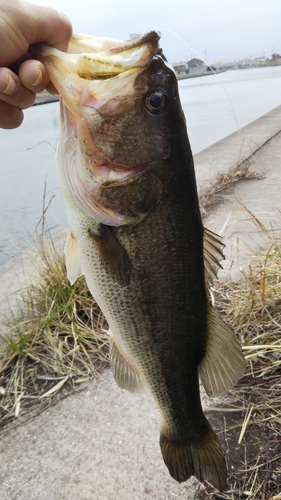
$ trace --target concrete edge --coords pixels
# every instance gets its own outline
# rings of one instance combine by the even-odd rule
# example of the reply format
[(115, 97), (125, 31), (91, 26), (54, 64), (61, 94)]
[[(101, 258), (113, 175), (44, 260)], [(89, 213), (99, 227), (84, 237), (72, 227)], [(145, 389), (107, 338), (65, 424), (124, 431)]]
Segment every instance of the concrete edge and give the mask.
[(205, 149), (194, 156), (195, 171), (196, 175), (198, 193), (201, 197), (205, 190), (209, 189), (214, 185), (217, 180), (218, 174), (228, 172), (246, 160), (253, 158), (254, 154), (281, 131), (281, 106), (278, 107), (223, 139)]

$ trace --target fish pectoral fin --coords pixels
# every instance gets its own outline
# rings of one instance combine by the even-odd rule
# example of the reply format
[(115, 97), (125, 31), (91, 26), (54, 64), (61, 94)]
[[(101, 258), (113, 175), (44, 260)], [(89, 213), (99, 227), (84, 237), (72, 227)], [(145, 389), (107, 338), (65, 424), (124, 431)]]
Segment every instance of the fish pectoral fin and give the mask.
[(207, 342), (205, 355), (199, 366), (199, 372), (201, 380), (208, 396), (215, 396), (226, 391), (235, 385), (239, 378), (244, 374), (245, 368), (245, 360), (242, 354), (241, 348), (237, 340), (233, 331), (225, 324), (217, 310), (209, 303), (208, 307), (207, 328)]
[(218, 269), (222, 268), (220, 261), (225, 259), (223, 252), (224, 245), (220, 236), (214, 233), (206, 228), (204, 228), (203, 241), (204, 262), (205, 270), (205, 285), (208, 290), (217, 276)]
[(118, 348), (115, 343), (114, 339), (110, 336), (110, 356), (114, 377), (117, 383), (121, 389), (125, 389), (130, 392), (136, 392), (141, 390), (144, 385), (141, 377), (134, 368), (130, 365), (128, 363), (120, 352)]
[(72, 285), (76, 280), (76, 279), (84, 274), (82, 267), (79, 249), (78, 248), (77, 241), (73, 233), (69, 229), (68, 232), (67, 237), (65, 245), (65, 257), (67, 273), (67, 276)]
[(103, 224), (99, 224), (96, 229), (89, 228), (89, 234), (93, 241), (97, 249), (103, 265), (108, 274), (120, 284), (125, 285), (129, 284), (131, 271), (131, 262), (127, 253), (121, 244), (115, 237), (112, 232), (111, 228)]
[(205, 431), (202, 435), (201, 439), (189, 437), (188, 439), (179, 438), (171, 439), (165, 429), (161, 429), (160, 440), (160, 445), (163, 459), (168, 469), (170, 474), (176, 481), (181, 482), (187, 481), (191, 476), (195, 476), (201, 483), (205, 480), (209, 481), (213, 486), (222, 491), (225, 488), (227, 472), (225, 459), (220, 448), (217, 437), (206, 418), (205, 420)]

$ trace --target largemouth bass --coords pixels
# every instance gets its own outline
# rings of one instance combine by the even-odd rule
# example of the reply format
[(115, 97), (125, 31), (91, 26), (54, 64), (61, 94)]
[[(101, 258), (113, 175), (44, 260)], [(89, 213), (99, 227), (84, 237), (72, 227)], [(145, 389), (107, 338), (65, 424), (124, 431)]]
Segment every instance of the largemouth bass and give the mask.
[(43, 45), (37, 49), (53, 83), (61, 95), (61, 134), (57, 154), (58, 175), (68, 214), (70, 230), (66, 246), (66, 261), (68, 276), (71, 282), (84, 273), (90, 290), (107, 319), (110, 329), (110, 354), (114, 376), (120, 387), (133, 392), (145, 386), (149, 388), (162, 414), (160, 444), (165, 464), (174, 479), (181, 482), (193, 475), (201, 481), (207, 480), (222, 491), (226, 483), (226, 465), (217, 437), (203, 413), (200, 400), (199, 375), (208, 395), (216, 395), (233, 386), (244, 371), (244, 359), (235, 337), (210, 302), (209, 288), (219, 269), (223, 247), (220, 237), (203, 228), (198, 202), (193, 160), (175, 74), (158, 45), (159, 33), (151, 32), (141, 36), (133, 36), (127, 41), (74, 36), (67, 54)]

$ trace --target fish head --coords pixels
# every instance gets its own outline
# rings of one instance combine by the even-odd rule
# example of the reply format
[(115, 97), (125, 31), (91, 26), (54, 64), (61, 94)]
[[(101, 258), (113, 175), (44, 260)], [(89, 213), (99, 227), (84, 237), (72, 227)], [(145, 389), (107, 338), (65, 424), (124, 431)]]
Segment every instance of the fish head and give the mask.
[(178, 120), (184, 120), (179, 101), (177, 82), (173, 69), (167, 62), (158, 44), (160, 36), (158, 32), (152, 31), (142, 36), (134, 35), (129, 40), (121, 41), (85, 36), (74, 36), (71, 40), (68, 53), (61, 52), (56, 49), (42, 45), (36, 48), (37, 56), (46, 66), (50, 79), (61, 96), (61, 135), (57, 155), (59, 175), (63, 190), (68, 194), (79, 208), (99, 222), (116, 226), (132, 223), (138, 223), (161, 199), (173, 174), (170, 162), (173, 138), (178, 125)]

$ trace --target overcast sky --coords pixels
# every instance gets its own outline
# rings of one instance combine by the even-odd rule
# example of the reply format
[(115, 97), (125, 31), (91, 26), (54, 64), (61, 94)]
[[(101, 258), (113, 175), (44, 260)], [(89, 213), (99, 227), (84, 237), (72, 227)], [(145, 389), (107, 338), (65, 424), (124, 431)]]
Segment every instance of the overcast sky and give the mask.
[[(209, 65), (218, 61), (230, 61), (248, 57), (257, 57), (261, 55), (271, 57), (272, 51), (281, 53), (281, 0), (132, 0), (31, 0), (35, 3), (57, 8), (65, 12), (72, 21), (75, 33), (126, 39), (130, 33), (143, 33), (151, 29), (157, 29), (161, 31), (162, 37), (161, 45), (167, 58), (171, 62), (186, 61), (193, 57), (207, 58)], [(183, 39), (185, 43), (177, 37), (165, 30), (171, 30)]]

